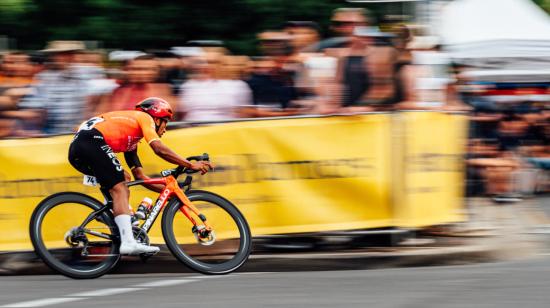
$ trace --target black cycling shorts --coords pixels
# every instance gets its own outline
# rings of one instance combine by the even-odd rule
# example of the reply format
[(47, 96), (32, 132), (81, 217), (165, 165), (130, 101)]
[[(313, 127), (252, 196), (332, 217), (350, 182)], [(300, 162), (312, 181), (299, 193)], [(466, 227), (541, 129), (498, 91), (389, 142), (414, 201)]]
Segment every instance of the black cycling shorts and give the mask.
[(69, 148), (69, 161), (74, 168), (87, 175), (94, 176), (103, 188), (110, 189), (117, 184), (125, 180), (123, 168), (115, 153), (114, 153), (109, 145), (107, 145), (102, 134), (96, 129), (82, 130), (77, 133)]

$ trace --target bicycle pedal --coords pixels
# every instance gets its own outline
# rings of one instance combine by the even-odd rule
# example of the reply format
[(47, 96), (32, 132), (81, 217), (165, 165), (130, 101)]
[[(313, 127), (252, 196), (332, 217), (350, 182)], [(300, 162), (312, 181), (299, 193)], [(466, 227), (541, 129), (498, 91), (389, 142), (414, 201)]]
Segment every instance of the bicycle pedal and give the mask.
[(142, 262), (145, 263), (149, 260), (148, 259), (157, 254), (158, 253), (143, 253), (145, 254), (140, 254), (139, 256)]

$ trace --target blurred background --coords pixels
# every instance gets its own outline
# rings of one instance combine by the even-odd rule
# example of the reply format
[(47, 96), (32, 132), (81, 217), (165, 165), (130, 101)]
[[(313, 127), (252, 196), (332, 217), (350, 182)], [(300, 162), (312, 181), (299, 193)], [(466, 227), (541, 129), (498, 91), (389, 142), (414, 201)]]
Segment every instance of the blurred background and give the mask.
[(4, 0), (0, 4), (0, 138), (21, 138), (73, 132), (81, 121), (99, 113), (115, 110), (132, 109), (135, 103), (149, 96), (158, 96), (170, 101), (177, 113), (177, 121), (210, 122), (259, 117), (336, 114), (379, 111), (428, 110), (467, 112), (470, 119), (467, 150), (468, 194), (485, 194), (507, 201), (517, 200), (520, 194), (508, 184), (516, 171), (528, 167), (542, 176), (530, 177), (528, 191), (547, 191), (549, 118), (550, 20), (544, 10), (550, 7), (550, 2), (522, 0), (488, 1), (463, 0), (451, 1), (278, 1), (260, 0), (220, 1), (135, 1), (113, 0), (65, 1)]
[[(406, 236), (373, 241), (377, 244), (435, 245), (435, 237), (499, 229), (517, 214), (500, 210), (505, 205), (520, 204), (534, 218), (532, 228), (546, 227), (550, 186), (550, 20), (550, 0), (410, 0), (406, 1), (278, 0), (141, 1), (117, 0), (0, 0), (0, 157), (11, 166), (23, 165), (44, 171), (42, 178), (66, 177), (67, 183), (80, 184), (74, 175), (51, 169), (53, 153), (61, 157), (55, 164), (66, 164), (63, 147), (44, 148), (59, 141), (55, 136), (72, 134), (83, 120), (104, 112), (133, 109), (136, 103), (152, 95), (166, 99), (177, 113), (170, 129), (182, 129), (181, 138), (186, 138), (186, 130), (214, 126), (249, 152), (230, 147), (218, 147), (221, 173), (238, 171), (240, 161), (252, 168), (290, 168), (299, 162), (329, 166), (334, 174), (354, 173), (333, 162), (346, 157), (360, 175), (332, 177), (365, 179), (352, 189), (351, 200), (368, 208), (361, 226), (327, 224), (338, 209), (337, 193), (329, 194), (324, 186), (310, 186), (311, 196), (324, 195), (322, 202), (308, 202), (311, 210), (325, 201), (330, 210), (319, 214), (325, 227), (300, 229), (284, 224), (293, 213), (283, 195), (261, 196), (243, 187), (235, 198), (243, 203), (245, 214), (251, 213), (257, 235), (292, 234), (302, 231), (372, 230), (383, 227), (386, 234), (396, 234), (393, 226), (401, 227), (428, 242)], [(20, 198), (29, 198), (21, 214), (14, 214), (5, 206), (0, 219), (14, 221), (14, 229), (25, 224), (34, 204), (52, 192), (62, 180), (35, 188), (28, 185), (44, 179), (23, 170), (0, 172), (0, 198), (14, 203)], [(314, 250), (338, 247), (365, 247), (373, 243), (369, 236), (364, 245), (353, 243), (331, 246), (311, 235), (293, 240), (272, 237), (258, 238), (258, 251), (271, 251), (281, 247)], [(250, 123), (267, 119), (286, 119), (294, 131), (281, 130), (281, 138), (269, 131), (252, 146), (241, 132), (251, 132)], [(302, 150), (300, 142), (290, 142), (293, 133), (305, 140), (331, 140)], [(247, 205), (276, 202), (286, 216), (272, 216), (278, 208), (247, 209)], [(34, 143), (39, 144), (44, 166), (32, 156)], [(369, 203), (374, 196), (376, 202), (390, 206), (374, 213)], [(386, 161), (367, 148), (387, 150)], [(359, 126), (333, 126), (335, 119)], [(275, 150), (260, 143), (267, 140), (280, 147)], [(404, 220), (381, 220), (379, 213)], [(353, 233), (348, 239), (379, 233)], [(295, 180), (310, 181), (309, 175), (299, 174)], [(350, 216), (336, 214), (342, 222), (351, 220)], [(236, 133), (234, 122), (247, 128)], [(261, 176), (257, 182), (278, 180)], [(270, 149), (258, 154), (254, 146)], [(302, 132), (297, 127), (309, 127), (310, 131)], [(267, 161), (260, 161), (265, 153), (269, 153)], [(204, 151), (199, 143), (195, 151)], [(407, 224), (405, 217), (416, 220)], [(344, 155), (334, 149), (345, 149)]]

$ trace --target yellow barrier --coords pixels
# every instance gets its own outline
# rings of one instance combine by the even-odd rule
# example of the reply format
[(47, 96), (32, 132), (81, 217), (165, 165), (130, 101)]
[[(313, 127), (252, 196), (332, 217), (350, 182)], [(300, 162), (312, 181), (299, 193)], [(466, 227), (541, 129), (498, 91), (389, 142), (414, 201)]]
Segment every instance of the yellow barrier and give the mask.
[(394, 123), (395, 135), (400, 136), (400, 141), (394, 144), (397, 155), (394, 173), (395, 185), (393, 186), (395, 198), (393, 204), (395, 211), (395, 225), (401, 227), (420, 227), (459, 221), (464, 218), (463, 208), (464, 174), (463, 157), (465, 146), (467, 127), (467, 118), (463, 115), (434, 113), (435, 112), (409, 112), (395, 115)]
[[(414, 227), (450, 222), (463, 219), (456, 211), (461, 208), (459, 187), (463, 173), (458, 158), (462, 153), (461, 141), (464, 119), (459, 116), (433, 113), (404, 113), (395, 115), (383, 114), (239, 122), (169, 131), (162, 141), (182, 155), (195, 155), (208, 151), (217, 167), (216, 171), (205, 176), (195, 176), (195, 187), (219, 193), (235, 203), (248, 220), (254, 235), (358, 229), (395, 226)], [(62, 191), (80, 191), (102, 200), (97, 188), (82, 186), (82, 176), (68, 164), (66, 156), (71, 136), (38, 139), (0, 141), (0, 160), (4, 163), (0, 175), (0, 221), (9, 236), (0, 238), (0, 251), (31, 249), (28, 237), (28, 223), (34, 206), (47, 195)], [(172, 166), (156, 157), (146, 145), (140, 146), (140, 156), (147, 172), (153, 174)], [(140, 188), (132, 190), (131, 204), (136, 205), (144, 196), (155, 197), (154, 192)], [(150, 233), (152, 242), (162, 242), (159, 219)], [(443, 170), (424, 170), (421, 166), (434, 157)], [(438, 122), (436, 135), (431, 131), (434, 121)], [(397, 169), (401, 163), (406, 171), (400, 175)], [(408, 134), (398, 134), (406, 128)]]

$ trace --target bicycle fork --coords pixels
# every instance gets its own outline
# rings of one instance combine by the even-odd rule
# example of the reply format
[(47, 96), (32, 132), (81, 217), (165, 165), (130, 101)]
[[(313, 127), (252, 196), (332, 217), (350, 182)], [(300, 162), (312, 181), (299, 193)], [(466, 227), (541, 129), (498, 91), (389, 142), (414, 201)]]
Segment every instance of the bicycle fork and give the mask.
[[(199, 211), (191, 202), (184, 193), (180, 190), (176, 190), (176, 194), (177, 196), (183, 204), (179, 209), (189, 220), (193, 224), (192, 231), (199, 243), (203, 245), (209, 245), (213, 244), (215, 240), (215, 236), (214, 232), (212, 228), (208, 222), (206, 216)], [(202, 221), (203, 225), (199, 225), (192, 215), (192, 213), (196, 215)]]

